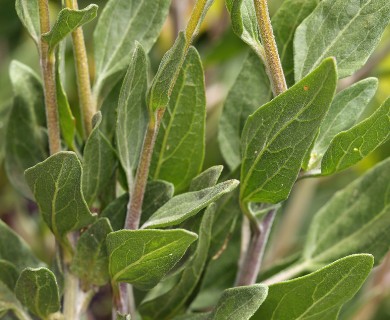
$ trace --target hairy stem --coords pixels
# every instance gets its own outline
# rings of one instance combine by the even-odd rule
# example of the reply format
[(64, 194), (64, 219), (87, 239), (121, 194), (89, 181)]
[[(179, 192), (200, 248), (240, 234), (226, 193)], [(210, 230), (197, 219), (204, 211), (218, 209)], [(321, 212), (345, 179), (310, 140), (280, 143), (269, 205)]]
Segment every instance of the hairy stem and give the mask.
[[(80, 105), (82, 112), (84, 125), (84, 129), (87, 137), (92, 130), (92, 119), (93, 115), (96, 111), (96, 104), (92, 95), (89, 69), (87, 53), (85, 45), (84, 36), (83, 32), (82, 27), (78, 27), (72, 34), (72, 39), (73, 45), (77, 79), (79, 97)], [(71, 9), (78, 9), (78, 4), (77, 0), (66, 0), (66, 6)]]
[[(49, 46), (46, 42), (41, 40), (40, 43), (40, 62), (44, 85), (44, 91), (47, 125), (48, 131), (50, 154), (54, 154), (61, 151), (61, 144), (58, 112), (57, 108), (57, 104), (55, 74), (55, 57), (53, 53), (49, 53)], [(50, 20), (49, 15), (48, 0), (39, 0), (39, 13), (41, 34), (46, 33), (50, 31)]]
[(282, 93), (287, 90), (287, 86), (284, 74), (280, 60), (274, 36), (268, 9), (267, 0), (254, 0), (259, 29), (262, 42), (264, 49), (265, 60), (267, 72), (270, 79), (271, 84), (274, 95), (276, 96)]

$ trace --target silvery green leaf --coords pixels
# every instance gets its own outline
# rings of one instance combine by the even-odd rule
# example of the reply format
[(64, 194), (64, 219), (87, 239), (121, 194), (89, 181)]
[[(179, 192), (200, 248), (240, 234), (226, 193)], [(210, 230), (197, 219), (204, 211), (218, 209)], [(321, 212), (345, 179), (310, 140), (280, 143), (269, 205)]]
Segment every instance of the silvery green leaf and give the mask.
[(30, 35), (38, 46), (40, 39), (40, 25), (39, 12), (38, 1), (24, 0), (16, 0), (15, 4), (17, 15), (18, 13), (19, 18), (28, 31)]
[(216, 185), (221, 174), (223, 169), (223, 165), (218, 165), (209, 168), (204, 171), (192, 179), (191, 183), (190, 184), (189, 191), (198, 191), (205, 188), (214, 186)]
[(8, 288), (5, 284), (0, 281), (0, 316), (2, 316), (4, 312), (7, 313), (7, 311), (12, 311), (18, 320), (30, 320), (31, 318), (24, 310), (22, 306), (11, 289)]

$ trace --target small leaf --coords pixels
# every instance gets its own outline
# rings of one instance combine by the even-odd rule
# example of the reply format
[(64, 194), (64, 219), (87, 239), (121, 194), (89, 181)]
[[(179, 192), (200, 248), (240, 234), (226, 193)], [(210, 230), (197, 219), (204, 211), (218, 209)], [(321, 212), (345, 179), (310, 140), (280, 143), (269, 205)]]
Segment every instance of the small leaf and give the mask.
[(347, 77), (363, 66), (377, 45), (390, 19), (390, 2), (387, 0), (355, 0), (350, 1), (340, 0), (323, 0), (312, 13), (298, 28), (295, 35), (294, 42), (295, 80), (298, 81), (313, 70), (320, 64), (322, 60), (328, 57), (335, 57), (340, 78)]
[(121, 88), (118, 104), (116, 128), (116, 135), (118, 155), (123, 168), (126, 174), (128, 186), (131, 190), (134, 178), (133, 175), (138, 163), (139, 156), (141, 151), (148, 121), (148, 116), (145, 98), (147, 89), (147, 75), (148, 59), (144, 50), (140, 44), (136, 43), (134, 52)]
[(288, 281), (275, 284), (270, 286), (268, 296), (266, 300), (252, 319), (257, 320), (263, 319), (276, 320), (310, 319), (315, 320), (336, 320), (342, 306), (355, 295), (362, 285), (371, 271), (373, 264), (373, 256), (365, 254), (347, 256), (315, 272), (303, 277)]
[(192, 179), (189, 189), (189, 191), (198, 191), (205, 188), (212, 187), (216, 185), (221, 174), (223, 169), (223, 165), (218, 165), (209, 168), (201, 173), (199, 175)]
[(11, 290), (15, 289), (14, 288), (19, 275), (19, 273), (14, 265), (10, 262), (6, 260), (0, 259), (0, 282), (2, 282)]
[(157, 38), (169, 12), (170, 0), (157, 0), (153, 1), (143, 0), (109, 0), (105, 6), (94, 32), (94, 40), (96, 71), (97, 77), (95, 85), (95, 90), (98, 97), (101, 90), (106, 83), (113, 84), (120, 78), (120, 73), (126, 69), (131, 57), (129, 53), (133, 51), (135, 44), (135, 40), (140, 42), (146, 52), (149, 52)]
[(16, 61), (12, 61), (10, 68), (10, 76), (14, 92), (14, 100), (12, 109), (9, 116), (6, 133), (6, 145), (5, 166), (8, 178), (14, 188), (30, 199), (33, 197), (24, 177), (24, 171), (28, 168), (47, 158), (47, 138), (44, 131), (46, 127), (45, 105), (42, 85), (37, 75), (28, 67)]
[(325, 264), (347, 255), (362, 252), (367, 252), (373, 254), (377, 265), (389, 250), (390, 236), (389, 230), (390, 226), (390, 186), (388, 177), (390, 176), (390, 157), (376, 166), (364, 175), (337, 193), (319, 211), (315, 216), (310, 226), (304, 252), (304, 260)]
[(390, 98), (381, 105), (378, 110), (368, 118), (346, 131), (342, 132), (335, 136), (331, 142), (329, 147), (325, 153), (321, 163), (321, 173), (324, 175), (328, 175), (345, 169), (357, 163), (389, 139), (390, 135)]
[(109, 282), (108, 263), (108, 255), (106, 247), (106, 236), (113, 231), (107, 218), (101, 218), (94, 223), (89, 229), (82, 234), (77, 243), (76, 252), (71, 265), (71, 271), (81, 279), (84, 283), (101, 286)]
[(243, 162), (241, 170), (241, 182), (240, 199), (245, 202), (279, 203), (287, 198), (296, 180), (306, 153), (316, 136), (319, 126), (331, 103), (336, 87), (337, 77), (334, 60), (330, 58), (324, 61), (315, 71), (288, 90), (260, 108), (247, 119), (242, 136)]
[(2, 313), (10, 310), (14, 312), (17, 319), (24, 320), (30, 319), (30, 318), (26, 312), (24, 311), (22, 306), (11, 289), (8, 288), (5, 284), (0, 281), (0, 316), (2, 316)]
[(225, 290), (211, 314), (207, 319), (210, 320), (231, 320), (235, 319), (246, 320), (252, 319), (253, 315), (256, 311), (263, 303), (266, 300), (268, 292), (268, 287), (261, 284), (254, 284), (256, 285), (238, 287)]
[(153, 214), (141, 228), (159, 228), (177, 225), (196, 214), (211, 203), (215, 201), (225, 194), (230, 192), (238, 186), (239, 181), (235, 180), (229, 180), (224, 182), (220, 183), (213, 187), (206, 188), (199, 191), (190, 192), (178, 195), (174, 197)]
[(199, 230), (199, 236), (196, 250), (194, 255), (181, 274), (180, 274), (178, 283), (169, 291), (162, 295), (141, 305), (140, 312), (145, 319), (170, 319), (188, 305), (193, 294), (196, 289), (201, 277), (208, 258), (208, 253), (212, 235), (213, 218), (215, 213), (216, 205), (211, 204), (206, 210), (203, 216)]
[(196, 176), (202, 168), (205, 151), (205, 137), (206, 103), (204, 77), (202, 65), (199, 55), (195, 48), (191, 47), (189, 50), (174, 87), (156, 140), (150, 171), (150, 176), (154, 179), (160, 179), (174, 183), (176, 193), (185, 190), (188, 186), (192, 178)]
[(116, 157), (115, 152), (110, 143), (100, 130), (100, 127), (102, 119), (101, 113), (99, 111), (93, 118), (94, 127), (86, 143), (84, 150), (83, 168), (82, 177), (82, 186), (83, 194), (87, 203), (91, 206), (96, 198), (104, 191), (114, 172), (116, 165)]
[(54, 275), (48, 268), (37, 268), (39, 269), (26, 268), (20, 275), (15, 288), (15, 293), (20, 302), (28, 308), (33, 313), (40, 318), (45, 319), (51, 314), (60, 310), (60, 298), (57, 283)]
[(260, 106), (270, 101), (272, 93), (268, 77), (266, 73), (262, 62), (255, 53), (250, 52), (245, 59), (239, 74), (228, 94), (219, 123), (218, 136), (218, 140), (221, 152), (223, 157), (232, 172), (241, 164), (241, 144), (240, 139), (245, 122), (250, 114), (251, 114)]
[(328, 148), (333, 138), (340, 132), (348, 129), (356, 123), (367, 106), (375, 94), (378, 84), (378, 80), (375, 78), (369, 78), (359, 82), (348, 88), (338, 93), (335, 97), (326, 116), (325, 116), (320, 128), (319, 133), (311, 153), (310, 161), (307, 166), (303, 166), (307, 171), (318, 167), (321, 160), (325, 152)]
[(129, 315), (123, 315), (118, 313), (116, 319), (117, 320), (131, 320), (131, 316)]
[(49, 32), (42, 35), (43, 40), (49, 44), (49, 51), (53, 51), (60, 41), (62, 41), (66, 36), (74, 31), (79, 27), (89, 22), (94, 19), (97, 15), (98, 6), (95, 4), (90, 4), (89, 6), (81, 10), (77, 10), (66, 8), (62, 9), (59, 14), (53, 26)]
[(38, 1), (24, 0), (16, 0), (15, 4), (17, 15), (18, 13), (19, 18), (33, 39), (37, 46), (39, 44), (41, 32), (40, 34), (40, 25), (39, 12)]
[(191, 243), (197, 239), (197, 235), (182, 229), (176, 229), (174, 230), (123, 230), (111, 233), (107, 237), (107, 246), (109, 254), (109, 271), (113, 281), (118, 282), (127, 282), (142, 290), (152, 289), (181, 258)]
[(26, 179), (30, 187), (33, 192), (43, 218), (58, 240), (66, 243), (65, 237), (68, 232), (80, 229), (94, 222), (94, 218), (91, 214), (85, 201), (81, 189), (81, 181), (82, 169), (81, 164), (75, 153), (71, 152), (59, 152), (33, 167), (25, 171)]

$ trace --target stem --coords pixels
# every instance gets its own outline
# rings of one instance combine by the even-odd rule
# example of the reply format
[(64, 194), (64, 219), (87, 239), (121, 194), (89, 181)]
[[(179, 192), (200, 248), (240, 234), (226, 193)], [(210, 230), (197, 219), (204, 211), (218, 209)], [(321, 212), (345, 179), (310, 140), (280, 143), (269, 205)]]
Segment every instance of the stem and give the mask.
[(78, 314), (77, 310), (78, 300), (79, 282), (78, 278), (71, 274), (67, 266), (65, 266), (64, 275), (64, 281), (65, 279), (64, 288), (64, 319), (78, 319)]
[[(96, 111), (96, 104), (92, 95), (88, 62), (88, 58), (87, 55), (82, 27), (78, 27), (72, 34), (72, 39), (74, 51), (74, 56), (75, 60), (78, 89), (81, 110), (82, 110), (84, 124), (84, 128), (87, 138), (92, 130), (92, 119), (93, 115)], [(77, 0), (66, 0), (66, 6), (71, 9), (78, 10), (78, 4)]]
[(287, 86), (284, 74), (280, 60), (277, 47), (274, 36), (268, 9), (267, 0), (254, 0), (254, 1), (260, 34), (264, 50), (265, 59), (267, 72), (270, 79), (271, 84), (274, 95), (276, 96), (282, 93), (287, 90)]
[(236, 282), (236, 286), (243, 286), (250, 285), (255, 283), (259, 272), (266, 245), (273, 222), (276, 214), (276, 210), (274, 209), (269, 211), (260, 225), (258, 229), (254, 231), (251, 242), (243, 264), (239, 271), (238, 276)]
[[(50, 154), (55, 154), (61, 150), (61, 144), (58, 113), (57, 106), (55, 74), (55, 58), (54, 53), (49, 53), (49, 47), (47, 43), (41, 40), (40, 43), (40, 62), (42, 74), (44, 82), (44, 91), (46, 111), (46, 115), (48, 131)], [(39, 13), (41, 34), (46, 33), (50, 31), (50, 20), (49, 15), (48, 0), (39, 0)]]

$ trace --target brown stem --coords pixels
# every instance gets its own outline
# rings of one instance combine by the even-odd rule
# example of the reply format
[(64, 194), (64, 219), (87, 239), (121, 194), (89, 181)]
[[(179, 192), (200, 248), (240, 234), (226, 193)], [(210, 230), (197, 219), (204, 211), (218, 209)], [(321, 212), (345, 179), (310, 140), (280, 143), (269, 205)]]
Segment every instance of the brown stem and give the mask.
[(280, 60), (274, 36), (268, 9), (267, 0), (254, 0), (259, 29), (262, 42), (264, 49), (265, 59), (267, 72), (270, 80), (274, 95), (276, 96), (282, 93), (287, 90), (287, 86), (284, 74)]
[[(96, 108), (93, 96), (92, 95), (89, 69), (87, 53), (85, 45), (84, 36), (83, 32), (82, 27), (78, 27), (72, 34), (72, 39), (73, 45), (77, 79), (79, 97), (81, 110), (83, 115), (84, 128), (87, 138), (92, 130), (92, 118)], [(76, 10), (78, 9), (78, 4), (77, 0), (66, 0), (66, 4), (68, 8)]]
[[(53, 53), (49, 53), (49, 46), (46, 42), (41, 40), (40, 43), (40, 62), (42, 74), (44, 82), (44, 90), (47, 125), (48, 131), (50, 154), (54, 154), (61, 151), (61, 142), (57, 104), (55, 78), (55, 57)], [(41, 35), (50, 31), (50, 20), (49, 15), (48, 0), (39, 0), (39, 11)]]

